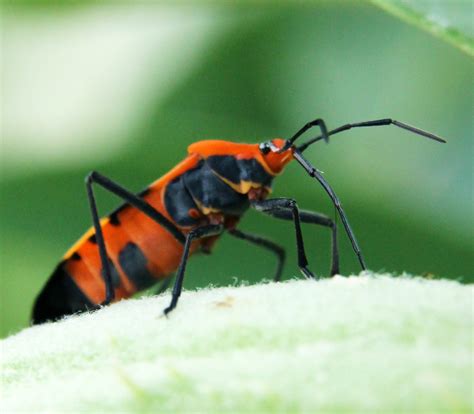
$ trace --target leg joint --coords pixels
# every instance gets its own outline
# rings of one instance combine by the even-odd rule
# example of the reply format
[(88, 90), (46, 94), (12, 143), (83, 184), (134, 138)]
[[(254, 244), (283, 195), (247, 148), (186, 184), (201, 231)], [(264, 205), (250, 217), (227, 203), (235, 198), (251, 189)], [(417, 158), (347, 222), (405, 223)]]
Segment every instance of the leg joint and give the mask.
[(211, 225), (207, 226), (199, 227), (191, 230), (188, 234), (188, 239), (192, 240), (198, 238), (200, 238), (208, 236), (216, 235), (222, 232), (223, 226), (221, 225)]
[(294, 210), (294, 209), (298, 207), (297, 206), (296, 200), (292, 199), (288, 199), (288, 207)]
[(92, 184), (96, 179), (97, 176), (97, 172), (93, 170), (86, 175), (85, 179), (85, 183), (88, 185)]
[(307, 124), (306, 127), (310, 128), (311, 127), (318, 125), (324, 124), (324, 121), (320, 118), (317, 119), (312, 121)]

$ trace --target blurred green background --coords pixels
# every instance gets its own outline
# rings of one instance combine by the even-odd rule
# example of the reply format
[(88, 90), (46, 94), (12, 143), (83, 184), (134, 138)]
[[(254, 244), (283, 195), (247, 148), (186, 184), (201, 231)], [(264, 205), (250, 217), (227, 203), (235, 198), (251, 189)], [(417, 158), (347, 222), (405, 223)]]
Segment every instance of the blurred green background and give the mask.
[[(305, 154), (323, 172), (341, 199), (370, 268), (375, 271), (407, 272), (472, 282), (472, 154), (472, 58), (455, 47), (365, 2), (180, 3), (146, 3), (131, 6), (120, 1), (100, 5), (94, 2), (59, 7), (48, 3), (9, 3), (3, 7), (1, 234), (1, 332), (2, 337), (27, 325), (32, 302), (67, 248), (91, 225), (83, 178), (94, 168), (137, 192), (185, 157), (187, 145), (197, 140), (215, 138), (255, 143), (273, 137), (288, 137), (306, 122), (318, 117), (324, 118), (331, 129), (345, 123), (390, 117), (424, 128), (448, 139), (449, 143), (443, 146), (393, 127), (356, 130), (334, 137), (329, 146), (319, 142)], [(272, 255), (224, 235), (211, 256), (195, 256), (189, 266), (184, 287), (232, 284), (236, 278), (253, 283), (273, 275), (276, 262)], [(274, 196), (293, 196), (301, 207), (333, 215), (333, 209), (325, 193), (295, 163), (274, 184)], [(289, 253), (284, 278), (298, 276), (292, 225), (249, 212), (240, 228), (269, 236), (285, 245)], [(305, 226), (304, 232), (311, 268), (320, 275), (328, 275), (330, 239), (328, 229)], [(360, 271), (349, 242), (341, 230), (341, 269), (344, 274)], [(100, 208), (104, 214), (120, 202), (112, 196), (100, 192)]]

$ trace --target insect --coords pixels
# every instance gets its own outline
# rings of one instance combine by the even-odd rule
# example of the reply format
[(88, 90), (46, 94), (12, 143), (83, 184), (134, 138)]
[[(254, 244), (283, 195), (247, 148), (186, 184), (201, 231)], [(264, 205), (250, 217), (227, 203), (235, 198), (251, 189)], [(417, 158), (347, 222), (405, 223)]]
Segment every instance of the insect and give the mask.
[[(198, 250), (209, 253), (216, 241), (223, 232), (273, 252), (277, 256), (278, 264), (274, 279), (280, 279), (286, 253), (281, 246), (263, 237), (241, 231), (237, 227), (240, 217), (250, 208), (279, 219), (294, 221), (298, 267), (307, 278), (315, 277), (309, 268), (300, 223), (308, 223), (330, 228), (332, 235), (332, 254), (330, 275), (339, 273), (339, 260), (336, 225), (334, 220), (320, 213), (301, 210), (293, 198), (268, 198), (273, 180), (290, 161), (294, 160), (323, 187), (335, 206), (362, 269), (366, 269), (365, 261), (338, 197), (322, 175), (302, 154), (311, 145), (321, 140), (329, 142), (329, 137), (352, 128), (393, 125), (438, 142), (447, 142), (438, 136), (392, 119), (382, 119), (344, 125), (329, 131), (321, 118), (306, 124), (289, 139), (275, 139), (257, 144), (247, 144), (216, 140), (199, 141), (188, 146), (188, 157), (140, 193), (136, 195), (110, 179), (94, 171), (86, 177), (86, 189), (94, 226), (68, 250), (37, 298), (33, 310), (33, 324), (58, 319), (66, 315), (93, 309), (127, 297), (160, 281), (171, 280), (171, 276), (176, 272), (171, 301), (163, 313), (167, 314), (175, 308), (181, 293), (188, 257)], [(94, 183), (124, 200), (124, 204), (106, 217), (99, 218), (93, 187)], [(315, 127), (319, 129), (319, 135), (298, 146), (294, 142), (306, 132)]]

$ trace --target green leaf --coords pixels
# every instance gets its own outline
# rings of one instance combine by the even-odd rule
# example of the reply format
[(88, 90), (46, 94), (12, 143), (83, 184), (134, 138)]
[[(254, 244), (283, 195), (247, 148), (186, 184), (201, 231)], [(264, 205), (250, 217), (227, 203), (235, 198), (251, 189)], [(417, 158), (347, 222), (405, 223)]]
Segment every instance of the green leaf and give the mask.
[(366, 273), (356, 277), (336, 277), (320, 281), (304, 280), (184, 292), (177, 308), (167, 318), (162, 316), (162, 310), (170, 301), (169, 295), (122, 301), (96, 312), (67, 318), (61, 321), (29, 328), (1, 342), (2, 412), (106, 412), (149, 413), (324, 412), (363, 413), (372, 412), (400, 412), (453, 413), (472, 412), (472, 369), (471, 318), (472, 288), (452, 281), (404, 277), (374, 276)]
[(472, 2), (463, 0), (454, 1), (398, 0), (370, 0), (373, 4), (411, 24), (415, 25), (448, 42), (457, 47), (469, 55), (474, 57), (474, 44), (472, 18)]

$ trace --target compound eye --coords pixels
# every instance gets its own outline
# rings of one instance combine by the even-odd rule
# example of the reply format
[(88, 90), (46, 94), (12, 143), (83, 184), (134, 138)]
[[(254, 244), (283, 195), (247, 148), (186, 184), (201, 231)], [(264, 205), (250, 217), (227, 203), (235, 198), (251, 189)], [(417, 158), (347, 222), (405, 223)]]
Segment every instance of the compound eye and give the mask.
[(268, 154), (271, 150), (271, 143), (269, 142), (264, 142), (259, 145), (260, 152), (264, 155)]

